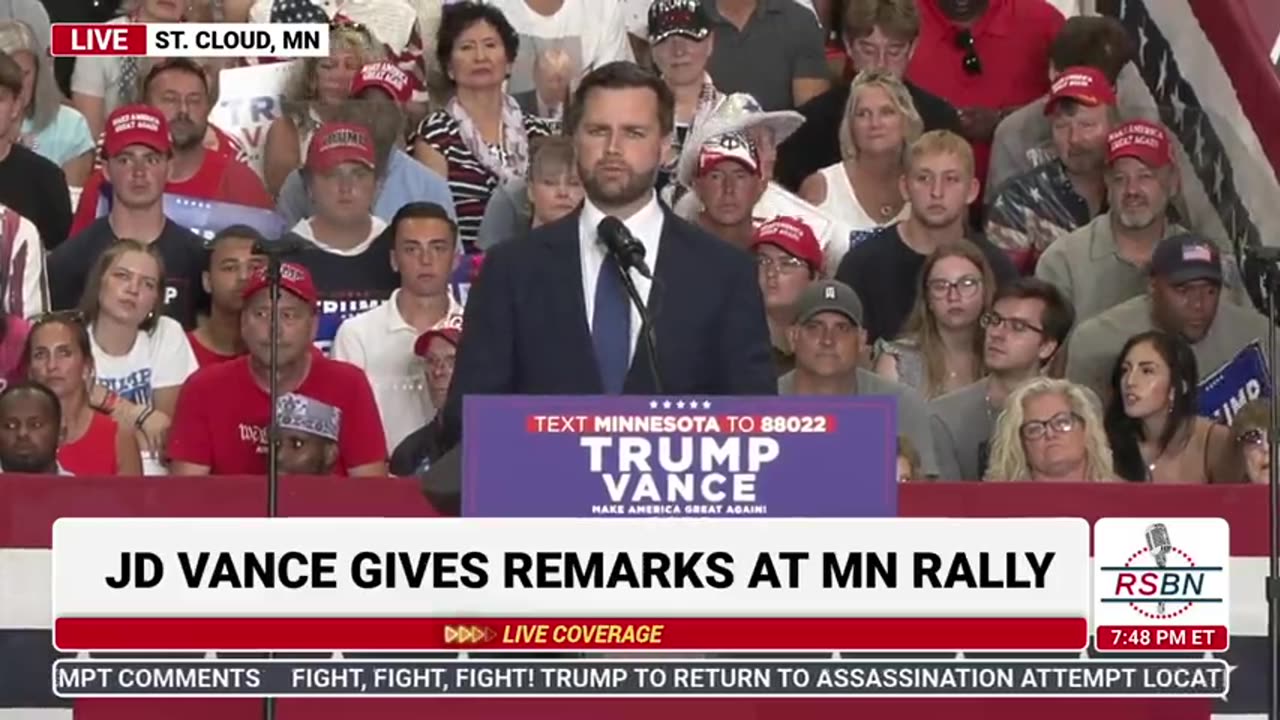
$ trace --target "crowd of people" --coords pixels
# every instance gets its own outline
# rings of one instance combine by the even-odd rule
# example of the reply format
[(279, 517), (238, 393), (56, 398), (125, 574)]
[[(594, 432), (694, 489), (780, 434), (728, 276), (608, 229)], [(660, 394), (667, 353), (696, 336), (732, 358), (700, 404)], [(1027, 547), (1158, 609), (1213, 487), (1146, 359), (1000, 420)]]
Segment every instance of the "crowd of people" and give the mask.
[[(210, 121), (223, 68), (280, 60), (86, 57), (56, 68), (47, 51), (49, 15), (37, 0), (12, 0), (0, 22), (0, 425), (0, 468), (7, 472), (109, 475), (263, 474), (271, 417), (280, 419), (279, 466), (288, 473), (363, 476), (422, 474), (461, 442), (461, 406), (469, 394), (891, 395), (896, 401), (901, 480), (1263, 482), (1267, 476), (1269, 370), (1260, 349), (1267, 323), (1244, 296), (1237, 262), (1180, 193), (1192, 161), (1152, 108), (1118, 90), (1118, 77), (1138, 58), (1127, 29), (1108, 16), (1065, 16), (1046, 0), (126, 0), (114, 22), (326, 22), (330, 55), (293, 62), (291, 82), (265, 135), (260, 172), (249, 166), (241, 141)], [(618, 218), (653, 271), (621, 268), (596, 238), (601, 221)], [(218, 228), (185, 226), (175, 208), (192, 199), (207, 204)], [(274, 323), (268, 254), (284, 254)], [(654, 319), (648, 328), (623, 289), (627, 273)]]

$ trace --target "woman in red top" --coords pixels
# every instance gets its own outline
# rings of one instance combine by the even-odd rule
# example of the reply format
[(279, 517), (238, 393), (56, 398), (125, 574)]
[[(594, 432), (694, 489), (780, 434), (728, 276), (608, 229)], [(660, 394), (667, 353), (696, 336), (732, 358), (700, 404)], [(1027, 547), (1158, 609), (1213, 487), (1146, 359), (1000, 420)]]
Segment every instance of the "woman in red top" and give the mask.
[(63, 433), (58, 459), (61, 466), (74, 475), (105, 475), (138, 476), (143, 474), (139, 446), (132, 428), (119, 425), (109, 413), (94, 410), (89, 399), (94, 376), (94, 364), (89, 336), (85, 326), (75, 313), (54, 313), (38, 319), (28, 337), (26, 358), (31, 378), (51, 389), (61, 402)]

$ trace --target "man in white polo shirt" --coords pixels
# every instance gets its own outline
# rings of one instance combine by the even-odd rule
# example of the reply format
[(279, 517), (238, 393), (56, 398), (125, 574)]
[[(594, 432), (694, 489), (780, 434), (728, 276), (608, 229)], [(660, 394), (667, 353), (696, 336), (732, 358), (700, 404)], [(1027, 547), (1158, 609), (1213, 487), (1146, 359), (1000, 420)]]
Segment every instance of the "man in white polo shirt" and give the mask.
[(449, 280), (458, 258), (457, 227), (445, 208), (431, 202), (415, 202), (402, 207), (394, 217), (388, 231), (392, 241), (391, 264), (400, 277), (399, 285), (387, 302), (343, 322), (334, 338), (333, 357), (361, 367), (369, 378), (386, 432), (389, 452), (393, 451), (405, 436), (423, 426), (435, 411), (422, 387), (423, 377), (422, 362), (414, 352), (414, 343), (423, 333), (446, 324), (451, 318), (462, 314), (462, 308), (450, 293)]

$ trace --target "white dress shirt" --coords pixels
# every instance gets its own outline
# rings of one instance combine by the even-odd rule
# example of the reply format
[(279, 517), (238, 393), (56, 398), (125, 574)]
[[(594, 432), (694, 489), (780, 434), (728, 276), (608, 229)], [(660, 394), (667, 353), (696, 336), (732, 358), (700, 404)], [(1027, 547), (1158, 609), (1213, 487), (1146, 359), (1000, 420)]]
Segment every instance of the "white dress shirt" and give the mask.
[[(597, 237), (597, 225), (607, 215), (586, 199), (581, 212), (579, 225), (581, 265), (586, 316), (588, 328), (592, 328), (597, 277), (607, 254), (603, 244)], [(644, 245), (646, 263), (651, 270), (656, 269), (664, 220), (664, 211), (653, 193), (649, 202), (629, 218), (623, 219), (623, 223), (635, 238)], [(634, 357), (641, 324), (639, 310), (626, 298), (631, 308), (630, 333), (630, 356)], [(629, 273), (634, 282), (638, 293), (648, 306), (652, 282), (633, 269)]]

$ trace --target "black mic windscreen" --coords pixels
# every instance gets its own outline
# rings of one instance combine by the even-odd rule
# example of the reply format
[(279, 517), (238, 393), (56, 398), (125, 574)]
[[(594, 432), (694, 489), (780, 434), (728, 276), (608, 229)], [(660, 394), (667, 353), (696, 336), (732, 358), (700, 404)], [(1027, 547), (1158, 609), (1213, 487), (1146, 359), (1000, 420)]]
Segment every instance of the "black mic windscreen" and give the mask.
[(623, 222), (614, 216), (607, 216), (598, 223), (597, 230), (598, 237), (610, 251), (617, 252), (622, 248), (624, 240), (629, 234)]

